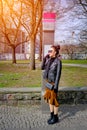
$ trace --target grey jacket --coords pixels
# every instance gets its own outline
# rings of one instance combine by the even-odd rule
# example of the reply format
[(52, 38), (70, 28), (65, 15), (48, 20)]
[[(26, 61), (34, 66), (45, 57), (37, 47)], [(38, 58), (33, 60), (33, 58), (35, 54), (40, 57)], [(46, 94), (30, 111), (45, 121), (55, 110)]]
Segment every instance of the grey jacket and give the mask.
[[(50, 67), (48, 72), (48, 76), (47, 80), (50, 82), (54, 82), (55, 86), (54, 84), (54, 89), (57, 89), (58, 91), (58, 87), (61, 74), (62, 67), (62, 63), (61, 60), (57, 59), (59, 58), (57, 56), (54, 61), (52, 63)], [(42, 65), (42, 69), (44, 69), (44, 71), (43, 78), (46, 79), (47, 72), (46, 71), (46, 67), (50, 59), (51, 58), (47, 58), (47, 57), (43, 60)]]

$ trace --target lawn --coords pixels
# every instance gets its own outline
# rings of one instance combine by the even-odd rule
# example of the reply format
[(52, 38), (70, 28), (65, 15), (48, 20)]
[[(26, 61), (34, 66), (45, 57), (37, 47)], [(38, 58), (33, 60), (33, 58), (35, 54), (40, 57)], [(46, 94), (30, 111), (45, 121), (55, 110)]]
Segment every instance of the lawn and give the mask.
[(67, 66), (63, 66), (63, 68), (60, 82), (60, 86), (73, 87), (82, 87), (87, 86), (87, 68), (75, 67)]
[[(75, 64), (87, 64), (87, 60), (62, 60), (63, 63), (69, 63), (72, 64), (70, 63)], [(28, 60), (17, 60), (17, 64), (29, 64), (31, 62)], [(10, 60), (6, 60), (4, 61), (5, 60), (0, 61), (2, 65), (2, 63), (8, 63), (6, 64), (11, 63), (13, 62)], [(36, 60), (36, 63), (40, 63), (40, 61)]]
[(63, 63), (67, 63), (74, 64), (87, 64), (87, 60), (62, 60)]
[(9, 64), (5, 63), (7, 64), (2, 63), (1, 65), (0, 63), (0, 87), (37, 87), (41, 86), (41, 71), (40, 69), (34, 70), (33, 71), (29, 70), (29, 65), (17, 64), (13, 64), (15, 65), (8, 63)]
[[(31, 71), (29, 68), (29, 62), (28, 60), (26, 61), (17, 61), (17, 64), (11, 64), (11, 61), (0, 61), (0, 87), (41, 87), (41, 83), (42, 79), (41, 78), (42, 72), (39, 67), (35, 70)], [(87, 86), (87, 68), (75, 67), (67, 66), (63, 66), (61, 78), (59, 86), (62, 87), (60, 86), (66, 87), (64, 86), (73, 87), (82, 87)], [(82, 59), (81, 61), (79, 60), (80, 65), (82, 62)], [(41, 62), (36, 61), (37, 64)], [(70, 63), (68, 60), (67, 63)], [(85, 60), (83, 63), (85, 64), (84, 62), (86, 62)], [(64, 61), (63, 62), (64, 64)]]

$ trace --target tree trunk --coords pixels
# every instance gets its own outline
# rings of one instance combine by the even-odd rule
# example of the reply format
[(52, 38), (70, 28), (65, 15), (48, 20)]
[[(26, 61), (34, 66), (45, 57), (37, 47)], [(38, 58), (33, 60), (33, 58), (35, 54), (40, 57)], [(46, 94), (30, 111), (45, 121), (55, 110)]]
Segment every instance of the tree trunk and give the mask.
[(16, 63), (16, 59), (15, 50), (17, 48), (13, 47), (12, 48), (12, 63)]
[(40, 28), (40, 41), (39, 54), (39, 59), (41, 62), (42, 58), (42, 23), (41, 21)]
[(31, 70), (35, 70), (35, 38), (33, 36), (30, 41), (30, 68)]

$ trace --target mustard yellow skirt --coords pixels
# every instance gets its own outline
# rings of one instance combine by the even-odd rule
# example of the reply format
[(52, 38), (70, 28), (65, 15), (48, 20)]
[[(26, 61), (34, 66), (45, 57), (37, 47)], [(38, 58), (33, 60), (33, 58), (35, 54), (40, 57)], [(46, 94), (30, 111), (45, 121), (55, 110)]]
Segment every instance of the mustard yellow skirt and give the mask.
[(59, 105), (57, 97), (57, 93), (54, 92), (54, 90), (51, 90), (47, 88), (46, 87), (45, 92), (44, 96), (43, 96), (45, 101), (50, 104), (56, 106), (54, 107), (59, 107)]

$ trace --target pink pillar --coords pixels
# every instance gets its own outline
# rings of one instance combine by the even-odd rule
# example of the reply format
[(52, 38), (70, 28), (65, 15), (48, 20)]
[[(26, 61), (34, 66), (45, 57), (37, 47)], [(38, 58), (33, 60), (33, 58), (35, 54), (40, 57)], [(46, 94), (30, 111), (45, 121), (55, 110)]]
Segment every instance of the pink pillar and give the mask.
[(45, 12), (43, 14), (43, 20), (42, 18), (43, 26), (43, 56), (47, 54), (47, 52), (50, 47), (50, 46), (54, 44), (54, 38), (55, 26), (55, 22), (56, 14), (55, 13)]

